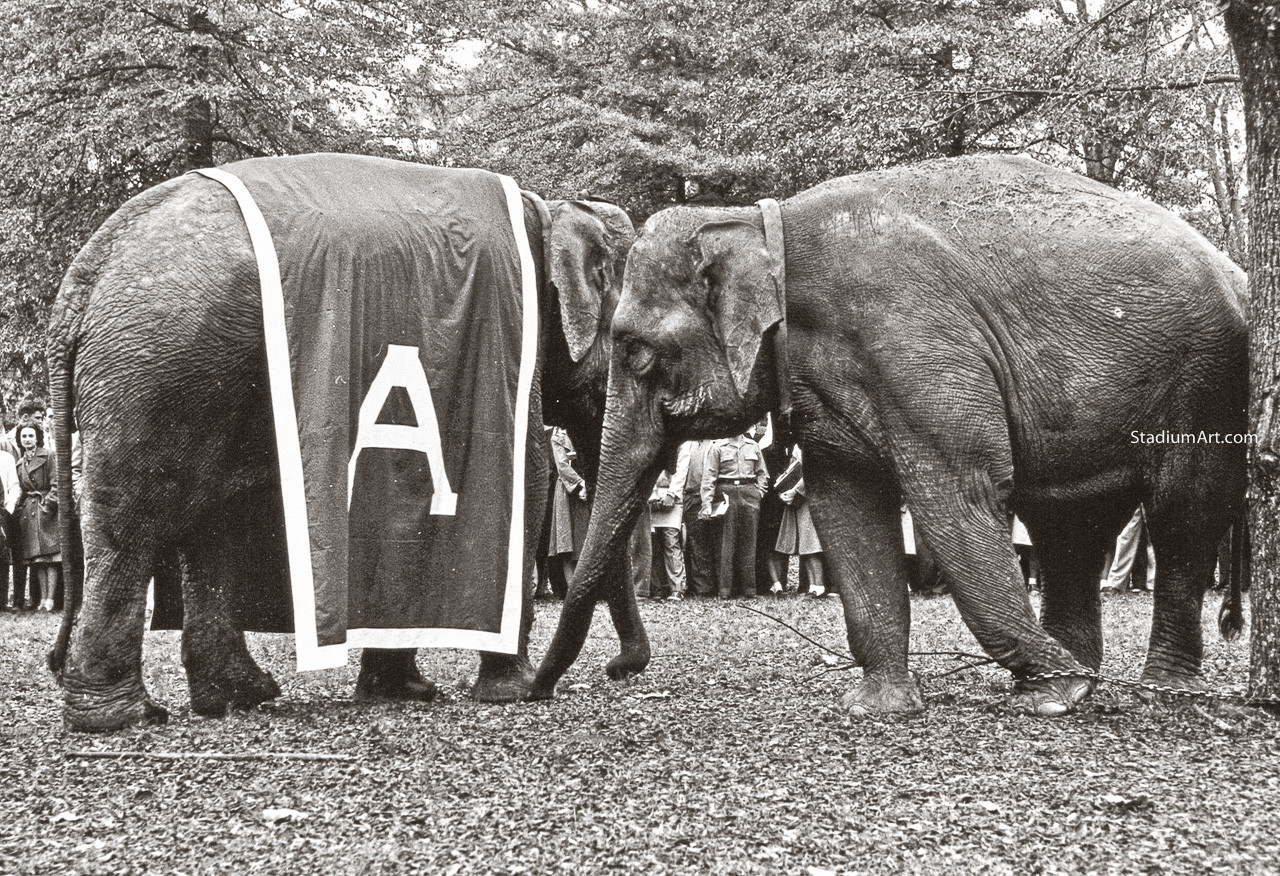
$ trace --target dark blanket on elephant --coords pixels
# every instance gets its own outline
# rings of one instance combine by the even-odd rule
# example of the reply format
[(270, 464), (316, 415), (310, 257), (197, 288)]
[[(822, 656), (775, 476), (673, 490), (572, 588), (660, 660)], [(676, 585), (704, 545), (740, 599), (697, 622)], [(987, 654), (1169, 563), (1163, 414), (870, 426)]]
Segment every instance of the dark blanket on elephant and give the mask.
[[(278, 259), (292, 399), (296, 410), (296, 441), (280, 432), (286, 404), (271, 348), (284, 342), (272, 324), (268, 259), (259, 256), (298, 650), (299, 669), (345, 664), (347, 647), (453, 647), (515, 652), (522, 582), (523, 528), (523, 472), (530, 386), (536, 355), (536, 301), (519, 192), (509, 180), (481, 171), (437, 168), (359, 156), (313, 155), (237, 162), (222, 168), (242, 181), (265, 220)], [(300, 452), (302, 484), (297, 484), (288, 460)], [(251, 230), (252, 211), (240, 203)]]

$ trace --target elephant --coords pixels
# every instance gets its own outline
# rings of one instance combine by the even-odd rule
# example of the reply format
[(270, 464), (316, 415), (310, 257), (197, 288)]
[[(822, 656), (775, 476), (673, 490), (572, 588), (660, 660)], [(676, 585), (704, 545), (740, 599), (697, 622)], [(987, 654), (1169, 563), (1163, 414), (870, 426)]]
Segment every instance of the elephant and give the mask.
[[(60, 455), (66, 462), (68, 437), (79, 426), (83, 456), (82, 521), (85, 562), (82, 583), (68, 557), (69, 604), (50, 662), (64, 690), (64, 721), (71, 729), (93, 731), (166, 720), (167, 711), (149, 698), (140, 674), (147, 578), (168, 557), (181, 557), (182, 653), (194, 712), (216, 716), (278, 696), (281, 688), (250, 656), (227, 594), (288, 594), (283, 542), (283, 511), (266, 376), (266, 356), (257, 268), (240, 211), (222, 184), (191, 174), (164, 183), (133, 198), (111, 216), (77, 255), (60, 288), (50, 323), (48, 350)], [(530, 407), (526, 477), (525, 581), (543, 517), (546, 476), (544, 419), (565, 426), (584, 449), (598, 439), (609, 356), (607, 328), (620, 293), (622, 268), (635, 231), (624, 210), (602, 201), (544, 201), (524, 192), (524, 218), (538, 279), (539, 338)], [(356, 698), (430, 699), (436, 688), (418, 673), (413, 650), (364, 650)], [(524, 593), (518, 654), (482, 653), (473, 696), (484, 701), (513, 701), (525, 695), (534, 670), (526, 654), (533, 594)], [(63, 479), (59, 497), (65, 508), (72, 502), (69, 479)], [(614, 612), (624, 626), (634, 612), (634, 602)]]
[[(1146, 506), (1159, 565), (1144, 680), (1180, 687), (1202, 687), (1200, 613), (1217, 545), (1244, 496), (1247, 387), (1246, 281), (1241, 271), (1178, 217), (1139, 198), (1024, 157), (971, 156), (834, 179), (785, 200), (735, 207), (672, 207), (649, 217), (630, 252), (615, 320), (599, 487), (584, 554), (529, 696), (545, 699), (580, 652), (596, 599), (618, 589), (606, 571), (658, 472), (679, 441), (737, 434), (770, 410), (802, 446), (812, 514), (842, 600), (850, 650), (863, 674), (840, 701), (852, 716), (923, 710), (923, 698), (907, 664), (911, 604), (899, 533), (899, 500), (905, 500), (952, 589), (959, 613), (982, 647), (1015, 677), (1015, 705), (1044, 716), (1067, 713), (1090, 693), (1103, 651), (1098, 573), (1107, 548), (1139, 502)], [(1013, 513), (1025, 523), (1040, 555), (1045, 580), (1039, 619), (1031, 605), (1008, 534)], [(643, 670), (649, 642), (641, 637), (620, 644), (626, 671)]]

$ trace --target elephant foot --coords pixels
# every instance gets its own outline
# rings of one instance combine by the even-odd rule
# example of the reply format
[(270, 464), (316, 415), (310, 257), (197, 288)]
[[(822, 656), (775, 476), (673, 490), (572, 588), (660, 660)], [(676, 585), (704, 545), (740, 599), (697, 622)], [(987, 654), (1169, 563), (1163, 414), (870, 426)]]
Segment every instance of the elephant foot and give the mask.
[(281, 690), (274, 678), (249, 659), (248, 665), (238, 665), (214, 678), (196, 678), (189, 673), (189, 686), (192, 710), (197, 714), (208, 717), (224, 717), (231, 709), (246, 710), (280, 696)]
[(558, 678), (547, 678), (540, 672), (536, 672), (531, 683), (524, 696), (525, 701), (541, 701), (554, 699)]
[(1183, 693), (1199, 694), (1208, 691), (1208, 685), (1205, 679), (1197, 672), (1174, 670), (1148, 664), (1144, 669), (1139, 681), (1158, 690), (1140, 688), (1135, 690), (1139, 698), (1149, 703), (1163, 697), (1173, 697)]
[(1019, 680), (1015, 682), (1013, 703), (1016, 708), (1040, 717), (1057, 717), (1074, 711), (1075, 707), (1093, 692), (1094, 683), (1090, 678), (1075, 676), (1033, 681)]
[(439, 694), (437, 685), (420, 674), (415, 661), (416, 651), (412, 649), (400, 650), (365, 649), (362, 654), (360, 672), (357, 680), (354, 698), (356, 702), (406, 701), (430, 702)]
[(918, 683), (909, 673), (864, 672), (862, 682), (841, 697), (840, 706), (853, 718), (865, 718), (878, 714), (912, 714), (924, 711), (924, 703)]
[(189, 623), (183, 635), (182, 654), (193, 712), (206, 717), (224, 717), (230, 709), (249, 709), (280, 696), (281, 690), (274, 678), (258, 666), (248, 652), (241, 632), (223, 624), (204, 620), (199, 623)]
[(642, 645), (629, 647), (624, 646), (621, 653), (608, 662), (606, 669), (606, 674), (611, 680), (618, 681), (642, 673), (650, 662), (651, 656), (651, 650), (646, 640)]
[(92, 690), (77, 684), (71, 679), (64, 678), (64, 725), (70, 730), (78, 732), (110, 732), (134, 726), (164, 724), (168, 719), (168, 711), (149, 698), (140, 680), (132, 679), (125, 683), (106, 690)]
[(487, 703), (510, 703), (525, 700), (534, 682), (535, 673), (527, 657), (510, 655), (496, 655), (484, 653), (481, 657), (481, 667), (471, 694), (474, 700)]

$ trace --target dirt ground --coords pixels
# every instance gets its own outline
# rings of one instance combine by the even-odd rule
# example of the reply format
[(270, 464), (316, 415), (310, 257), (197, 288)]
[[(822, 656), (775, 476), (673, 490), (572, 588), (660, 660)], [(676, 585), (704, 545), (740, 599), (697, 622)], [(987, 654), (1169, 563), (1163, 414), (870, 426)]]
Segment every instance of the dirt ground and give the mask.
[[(609, 683), (601, 670), (616, 646), (603, 608), (582, 657), (552, 702), (499, 707), (475, 704), (465, 694), (477, 659), (464, 652), (426, 652), (419, 661), (445, 688), (444, 701), (419, 706), (357, 705), (351, 699), (356, 663), (334, 672), (295, 674), (290, 637), (251, 635), (251, 651), (285, 688), (278, 702), (221, 720), (200, 719), (188, 707), (176, 633), (148, 633), (143, 674), (153, 695), (173, 711), (168, 725), (101, 736), (71, 735), (61, 727), (58, 689), (40, 665), (58, 621), (42, 614), (0, 614), (0, 874), (218, 873), (318, 874), (640, 873), (824, 874), (847, 873), (1280, 873), (1280, 722), (1229, 702), (1188, 699), (1150, 706), (1125, 687), (1105, 684), (1079, 712), (1061, 719), (1034, 719), (1010, 708), (1008, 674), (989, 666), (948, 674), (963, 662), (951, 655), (916, 655), (929, 706), (923, 716), (853, 722), (836, 708), (852, 674), (786, 628), (733, 602), (645, 603), (655, 656), (649, 671), (631, 682)], [(1150, 596), (1132, 593), (1106, 599), (1107, 675), (1133, 680), (1140, 671), (1151, 610)], [(978, 652), (948, 598), (914, 599), (914, 650)], [(845, 651), (838, 601), (794, 597), (753, 603), (837, 651)], [(1247, 677), (1247, 643), (1224, 644), (1212, 626), (1219, 597), (1210, 595), (1205, 610), (1206, 674), (1216, 691), (1240, 691)], [(556, 604), (539, 602), (533, 653), (541, 654), (554, 626)], [(82, 753), (145, 752), (148, 756), (91, 760)], [(190, 757), (210, 753), (250, 756), (247, 760)], [(326, 760), (290, 759), (289, 754), (334, 756)]]

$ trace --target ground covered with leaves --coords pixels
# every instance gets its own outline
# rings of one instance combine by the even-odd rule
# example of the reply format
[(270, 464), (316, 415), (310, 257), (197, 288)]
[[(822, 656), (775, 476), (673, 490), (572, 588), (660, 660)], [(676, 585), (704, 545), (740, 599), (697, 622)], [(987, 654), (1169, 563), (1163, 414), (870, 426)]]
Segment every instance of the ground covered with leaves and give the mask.
[[(144, 672), (151, 693), (173, 711), (169, 725), (100, 736), (72, 735), (61, 728), (58, 689), (40, 667), (57, 619), (29, 614), (0, 614), (0, 872), (21, 874), (196, 873), (784, 873), (1205, 873), (1276, 872), (1280, 865), (1280, 722), (1252, 709), (1209, 699), (1147, 704), (1127, 688), (1107, 684), (1076, 714), (1055, 720), (1028, 717), (1011, 708), (1008, 674), (989, 666), (945, 674), (964, 665), (954, 655), (916, 655), (929, 706), (922, 716), (851, 722), (836, 705), (854, 674), (785, 627), (729, 601), (644, 604), (655, 656), (648, 672), (631, 682), (609, 683), (601, 669), (616, 645), (602, 609), (586, 649), (553, 702), (498, 707), (475, 704), (465, 694), (477, 660), (468, 653), (425, 652), (419, 663), (446, 688), (442, 702), (414, 706), (353, 704), (354, 664), (333, 672), (295, 674), (289, 637), (252, 635), (250, 650), (283, 683), (282, 699), (258, 710), (209, 721), (190, 714), (176, 633), (148, 633)], [(1107, 674), (1130, 680), (1139, 674), (1151, 612), (1150, 596), (1131, 593), (1106, 600)], [(979, 651), (947, 598), (914, 601), (913, 648), (919, 652)], [(787, 598), (754, 603), (835, 650), (845, 650), (838, 601)], [(1217, 690), (1240, 690), (1247, 676), (1247, 646), (1223, 643), (1212, 628), (1218, 597), (1210, 596), (1205, 614), (1206, 675)], [(537, 655), (551, 636), (557, 605), (540, 602), (534, 638)], [(85, 752), (145, 752), (147, 757), (90, 759)], [(186, 757), (210, 753), (261, 756), (251, 760)], [(327, 760), (288, 759), (290, 753), (338, 756)]]

